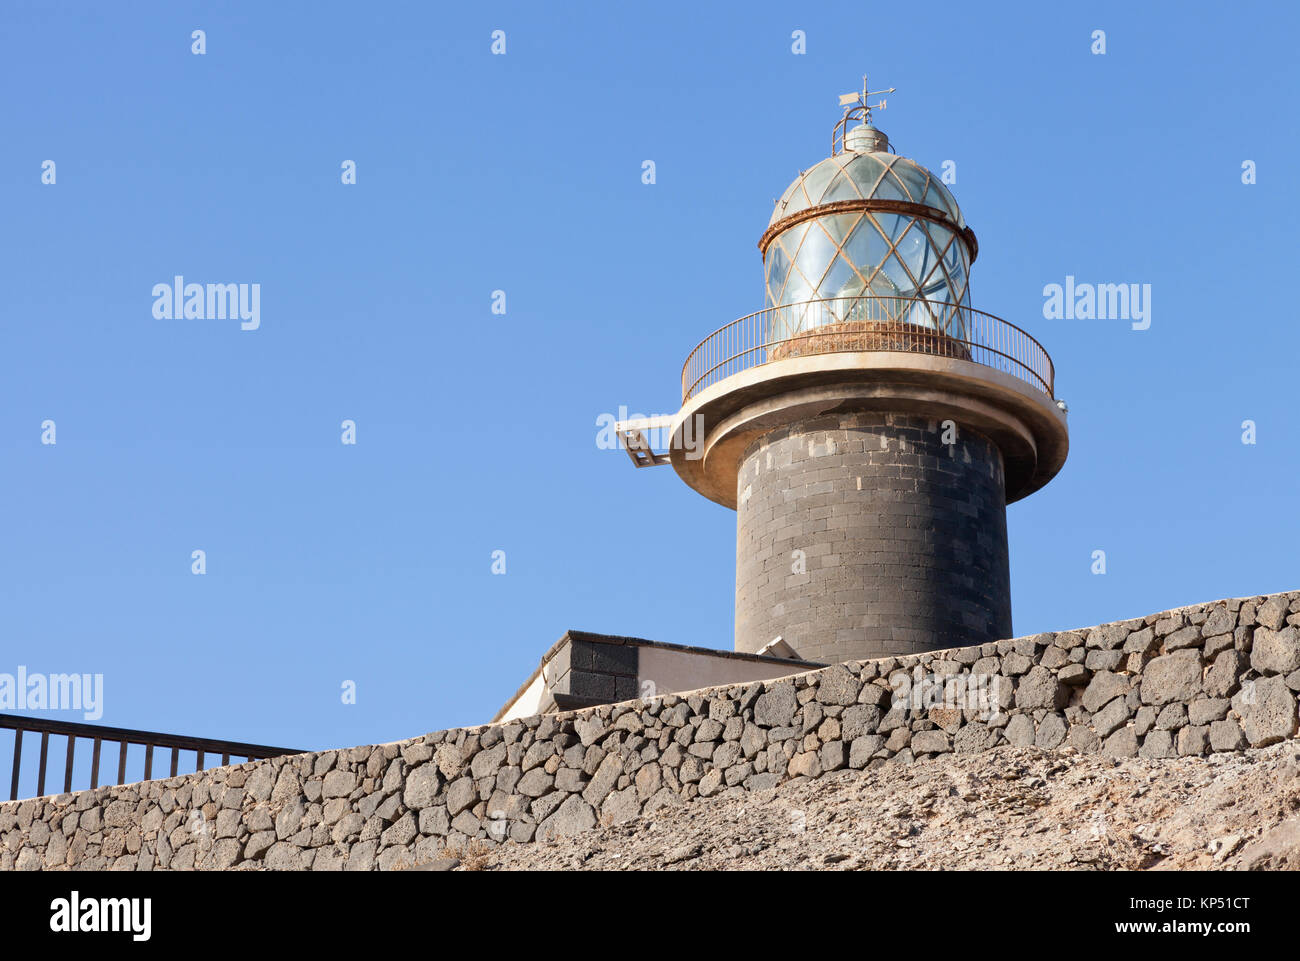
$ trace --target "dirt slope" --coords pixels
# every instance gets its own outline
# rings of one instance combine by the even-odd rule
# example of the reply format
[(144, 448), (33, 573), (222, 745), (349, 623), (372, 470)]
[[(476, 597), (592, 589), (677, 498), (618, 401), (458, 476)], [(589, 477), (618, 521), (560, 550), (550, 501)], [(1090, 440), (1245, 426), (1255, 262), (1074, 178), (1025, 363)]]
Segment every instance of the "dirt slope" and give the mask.
[(462, 852), (459, 870), (472, 869), (1042, 869), (1300, 868), (1300, 742), (1287, 742), (1260, 750), (1192, 758), (1153, 760), (1007, 747), (979, 754), (947, 755), (910, 764), (890, 763), (869, 771), (843, 771), (813, 780), (800, 778), (763, 793), (733, 792), (687, 803), (559, 841)]

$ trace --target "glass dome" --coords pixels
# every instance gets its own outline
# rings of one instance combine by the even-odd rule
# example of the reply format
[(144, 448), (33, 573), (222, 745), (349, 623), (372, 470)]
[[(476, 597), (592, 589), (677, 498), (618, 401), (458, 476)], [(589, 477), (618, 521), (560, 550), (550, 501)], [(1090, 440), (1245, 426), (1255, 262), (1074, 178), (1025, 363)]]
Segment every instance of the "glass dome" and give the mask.
[(825, 159), (799, 176), (785, 192), (774, 208), (770, 225), (805, 209), (838, 201), (870, 198), (897, 200), (923, 204), (942, 211), (962, 228), (966, 226), (956, 200), (944, 185), (926, 169), (908, 158), (884, 152), (864, 153), (845, 152)]
[[(767, 308), (790, 307), (772, 312), (773, 338), (792, 336), (813, 327), (857, 321), (900, 323), (925, 327), (964, 341), (966, 334), (960, 306), (969, 306), (970, 251), (960, 232), (966, 225), (954, 197), (932, 173), (910, 160), (887, 152), (845, 152), (826, 159), (799, 176), (775, 205), (771, 226), (806, 211), (811, 213), (771, 238), (764, 253)], [(934, 212), (881, 209), (872, 201), (892, 201), (924, 206)], [(816, 208), (845, 201), (866, 203), (814, 214)]]

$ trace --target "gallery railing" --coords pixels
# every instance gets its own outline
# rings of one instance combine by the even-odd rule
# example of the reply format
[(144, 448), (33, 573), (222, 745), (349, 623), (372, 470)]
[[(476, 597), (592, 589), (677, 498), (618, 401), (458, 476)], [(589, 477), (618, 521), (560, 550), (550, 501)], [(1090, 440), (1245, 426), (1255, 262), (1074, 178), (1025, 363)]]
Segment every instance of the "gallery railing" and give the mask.
[(963, 359), (1010, 374), (1053, 396), (1054, 368), (1051, 359), (1039, 342), (1020, 328), (993, 315), (966, 306), (940, 303), (919, 298), (865, 296), (817, 300), (767, 308), (741, 318), (715, 331), (693, 350), (682, 368), (683, 403), (698, 392), (734, 374), (766, 363), (802, 356), (841, 352), (874, 351), (903, 351)]

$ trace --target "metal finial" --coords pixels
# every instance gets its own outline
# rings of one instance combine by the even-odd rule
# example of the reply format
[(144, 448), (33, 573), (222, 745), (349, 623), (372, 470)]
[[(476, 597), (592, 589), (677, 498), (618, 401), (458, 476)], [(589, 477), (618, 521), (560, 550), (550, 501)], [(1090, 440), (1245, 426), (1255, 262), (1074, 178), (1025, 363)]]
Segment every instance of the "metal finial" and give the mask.
[(839, 97), (839, 104), (844, 107), (846, 116), (852, 110), (860, 107), (864, 112), (864, 122), (871, 123), (871, 110), (876, 109), (887, 109), (887, 101), (883, 99), (878, 104), (869, 104), (868, 99), (873, 96), (888, 94), (895, 92), (897, 88), (892, 87), (884, 90), (872, 91), (868, 89), (867, 75), (863, 74), (862, 92), (845, 94)]

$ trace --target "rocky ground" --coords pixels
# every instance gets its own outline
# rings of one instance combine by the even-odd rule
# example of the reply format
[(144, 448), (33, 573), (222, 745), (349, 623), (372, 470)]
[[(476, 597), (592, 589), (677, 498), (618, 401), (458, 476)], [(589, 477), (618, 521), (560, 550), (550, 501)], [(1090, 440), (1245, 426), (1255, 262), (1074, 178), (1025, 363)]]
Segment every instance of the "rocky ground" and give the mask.
[(913, 763), (889, 762), (875, 769), (839, 772), (814, 779), (797, 778), (771, 790), (748, 794), (737, 790), (659, 810), (654, 814), (553, 842), (451, 849), (442, 863), (424, 869), (488, 870), (975, 869), (1300, 869), (1300, 743), (1292, 741), (1257, 750), (1173, 759), (1113, 758), (1095, 754), (1008, 747), (976, 754), (949, 754)]

